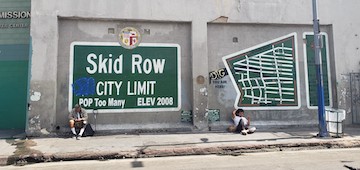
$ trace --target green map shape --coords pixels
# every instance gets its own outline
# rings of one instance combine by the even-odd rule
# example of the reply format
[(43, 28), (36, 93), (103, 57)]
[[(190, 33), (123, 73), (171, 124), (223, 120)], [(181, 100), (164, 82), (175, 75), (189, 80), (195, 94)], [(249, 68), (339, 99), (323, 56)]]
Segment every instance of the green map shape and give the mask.
[(276, 106), (298, 106), (296, 64), (296, 56), (295, 34), (291, 34), (283, 38), (270, 41), (255, 47), (253, 47), (223, 58), (224, 62), (232, 76), (233, 80), (240, 93), (240, 97), (238, 101), (236, 101), (237, 106), (242, 107)]

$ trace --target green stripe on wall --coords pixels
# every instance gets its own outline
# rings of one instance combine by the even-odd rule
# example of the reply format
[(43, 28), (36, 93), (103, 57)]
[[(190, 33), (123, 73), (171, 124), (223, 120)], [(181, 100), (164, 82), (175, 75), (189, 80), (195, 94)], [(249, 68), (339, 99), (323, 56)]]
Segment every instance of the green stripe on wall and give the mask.
[(27, 94), (26, 90), (27, 90), (28, 65), (28, 61), (0, 61), (0, 81), (1, 79), (0, 88), (0, 129), (25, 129), (26, 114), (27, 104)]

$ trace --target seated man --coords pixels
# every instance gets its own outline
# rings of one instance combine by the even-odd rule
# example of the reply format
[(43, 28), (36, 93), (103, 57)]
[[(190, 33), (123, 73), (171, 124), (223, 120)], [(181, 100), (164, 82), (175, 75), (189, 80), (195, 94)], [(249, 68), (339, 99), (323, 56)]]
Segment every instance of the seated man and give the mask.
[[(85, 110), (78, 104), (77, 103), (70, 113), (68, 117), (69, 118), (69, 122), (71, 130), (73, 134), (73, 138), (75, 138), (78, 140), (80, 140), (82, 135), (83, 135), (87, 122), (88, 116)], [(77, 128), (81, 128), (79, 134), (76, 133), (75, 127)]]
[(244, 116), (244, 110), (242, 109), (237, 109), (232, 112), (232, 118), (234, 122), (234, 125), (229, 127), (228, 130), (231, 132), (235, 132), (240, 133), (244, 135), (255, 132), (256, 128), (254, 127), (253, 127), (249, 129), (250, 121), (250, 117), (246, 118)]

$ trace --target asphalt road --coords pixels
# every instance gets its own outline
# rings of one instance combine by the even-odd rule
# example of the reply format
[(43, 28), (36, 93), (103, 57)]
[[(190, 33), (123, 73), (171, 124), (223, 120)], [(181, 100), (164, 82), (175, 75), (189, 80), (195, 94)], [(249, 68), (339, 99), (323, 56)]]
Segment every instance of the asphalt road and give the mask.
[(23, 166), (8, 166), (0, 167), (0, 169), (15, 170), (31, 169), (42, 170), (58, 170), (69, 169), (106, 170), (119, 169), (123, 170), (128, 169), (134, 169), (139, 170), (143, 169), (164, 170), (215, 170), (239, 168), (249, 170), (286, 170), (290, 169), (301, 170), (335, 170), (360, 169), (360, 148), (354, 148), (350, 149), (339, 149), (317, 150), (290, 151), (278, 152), (272, 152), (250, 153), (244, 154), (237, 156), (213, 155), (199, 156), (188, 156), (153, 158), (131, 159), (96, 161), (74, 161), (64, 162), (42, 163)]

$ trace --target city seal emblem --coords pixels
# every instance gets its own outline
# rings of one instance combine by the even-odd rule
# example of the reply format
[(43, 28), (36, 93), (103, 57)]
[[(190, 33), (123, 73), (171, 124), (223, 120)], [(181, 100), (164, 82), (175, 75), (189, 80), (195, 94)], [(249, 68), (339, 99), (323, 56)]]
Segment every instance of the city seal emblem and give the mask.
[(122, 47), (123, 47), (127, 49), (133, 49), (137, 47), (140, 44), (141, 38), (140, 32), (136, 29), (132, 27), (126, 27), (122, 29), (119, 34), (119, 41)]

